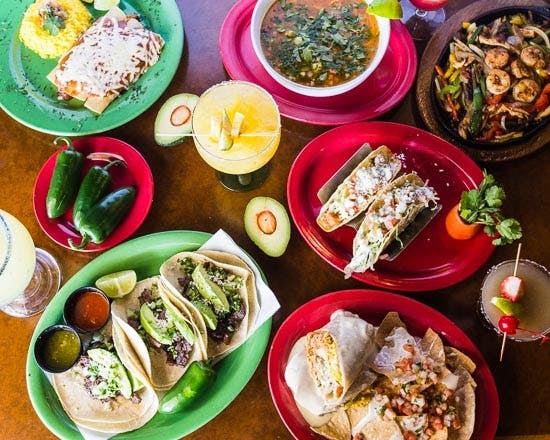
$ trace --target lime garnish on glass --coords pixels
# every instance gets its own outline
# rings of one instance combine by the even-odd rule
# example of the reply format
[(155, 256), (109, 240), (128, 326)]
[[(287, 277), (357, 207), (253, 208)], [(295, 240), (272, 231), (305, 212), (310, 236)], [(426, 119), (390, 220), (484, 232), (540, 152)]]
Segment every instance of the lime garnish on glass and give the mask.
[(119, 272), (114, 273), (103, 276), (98, 279), (95, 284), (97, 288), (101, 289), (110, 298), (120, 298), (126, 295), (132, 291), (136, 285), (137, 279), (135, 271), (131, 270), (124, 270)]
[(397, 0), (372, 0), (368, 5), (367, 12), (374, 15), (390, 19), (401, 19), (403, 16), (403, 11), (399, 1)]

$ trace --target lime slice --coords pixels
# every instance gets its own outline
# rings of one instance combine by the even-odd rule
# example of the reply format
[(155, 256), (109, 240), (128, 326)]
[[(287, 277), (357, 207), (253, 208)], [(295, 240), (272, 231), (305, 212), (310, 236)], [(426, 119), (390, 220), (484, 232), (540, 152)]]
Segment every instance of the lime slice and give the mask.
[(501, 297), (491, 297), (491, 303), (497, 307), (503, 314), (508, 315), (517, 316), (521, 314), (523, 307), (520, 303), (513, 302), (505, 298)]
[(119, 4), (120, 0), (94, 0), (94, 8), (97, 10), (102, 11), (106, 11), (111, 9)]
[(134, 270), (125, 270), (114, 273), (103, 276), (96, 281), (95, 286), (105, 292), (108, 297), (113, 298), (120, 298), (131, 292), (134, 288), (137, 281), (137, 276)]
[(374, 15), (390, 19), (401, 19), (403, 16), (403, 11), (399, 1), (397, 0), (373, 0), (368, 4), (367, 12)]

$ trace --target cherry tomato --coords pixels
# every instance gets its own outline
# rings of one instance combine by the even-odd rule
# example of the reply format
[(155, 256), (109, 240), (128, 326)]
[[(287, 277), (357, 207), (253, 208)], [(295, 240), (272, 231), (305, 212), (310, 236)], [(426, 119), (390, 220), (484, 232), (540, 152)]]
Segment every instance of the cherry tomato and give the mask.
[(501, 331), (505, 333), (513, 335), (516, 334), (517, 329), (519, 325), (519, 321), (516, 317), (509, 315), (504, 315), (499, 319), (498, 324), (498, 326)]

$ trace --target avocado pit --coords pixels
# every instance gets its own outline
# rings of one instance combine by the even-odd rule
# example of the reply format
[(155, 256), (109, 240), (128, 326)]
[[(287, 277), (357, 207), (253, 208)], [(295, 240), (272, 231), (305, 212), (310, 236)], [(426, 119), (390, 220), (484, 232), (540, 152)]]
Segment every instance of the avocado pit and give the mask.
[(184, 124), (189, 121), (192, 113), (190, 109), (185, 105), (180, 105), (175, 108), (172, 112), (170, 117), (170, 121), (173, 126), (180, 126)]
[(277, 222), (276, 218), (272, 212), (268, 210), (264, 210), (257, 214), (257, 223), (259, 230), (265, 234), (270, 235), (274, 233), (277, 227)]

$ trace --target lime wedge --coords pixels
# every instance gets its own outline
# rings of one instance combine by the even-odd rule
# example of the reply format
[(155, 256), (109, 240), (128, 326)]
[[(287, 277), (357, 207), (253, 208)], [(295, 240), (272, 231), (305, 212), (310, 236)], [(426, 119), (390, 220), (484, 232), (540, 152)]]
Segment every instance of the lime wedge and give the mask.
[(97, 10), (102, 11), (106, 11), (111, 9), (119, 4), (120, 0), (94, 0), (94, 8)]
[(135, 287), (137, 280), (137, 276), (134, 270), (124, 270), (119, 272), (114, 273), (103, 276), (96, 281), (95, 286), (103, 291), (104, 291), (107, 296), (111, 298), (120, 298), (131, 292)]
[(497, 307), (503, 314), (508, 315), (517, 316), (521, 314), (523, 307), (520, 303), (514, 302), (502, 297), (491, 297), (491, 303)]
[(390, 19), (401, 19), (403, 16), (403, 11), (399, 1), (397, 0), (373, 0), (368, 4), (367, 12), (374, 15)]

